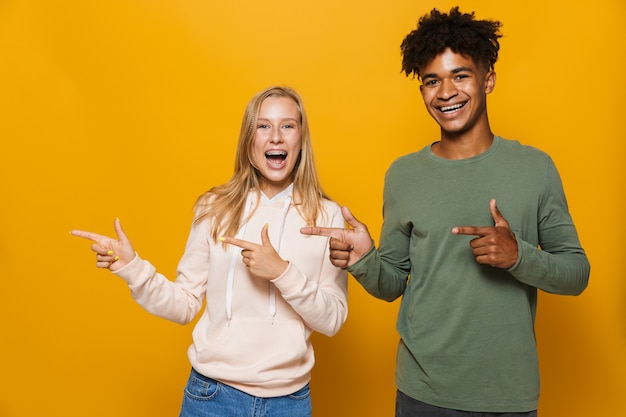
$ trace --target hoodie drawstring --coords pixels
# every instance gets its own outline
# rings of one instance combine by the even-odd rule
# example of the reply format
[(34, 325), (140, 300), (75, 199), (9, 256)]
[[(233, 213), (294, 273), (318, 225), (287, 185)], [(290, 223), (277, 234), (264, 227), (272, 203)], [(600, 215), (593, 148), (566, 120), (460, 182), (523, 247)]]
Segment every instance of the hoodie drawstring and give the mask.
[[(282, 216), (282, 220), (279, 231), (278, 238), (275, 248), (276, 252), (280, 254), (280, 248), (285, 225), (286, 221), (287, 213), (291, 203), (292, 197), (291, 195), (288, 195), (285, 201), (283, 208)], [(270, 315), (272, 318), (272, 323), (276, 313), (275, 285), (271, 281), (269, 284), (270, 308)]]
[[(227, 279), (226, 298), (226, 311), (228, 322), (230, 323), (232, 316), (232, 305), (234, 281), (234, 273), (237, 259), (239, 258), (241, 251), (239, 251), (234, 247), (232, 251), (232, 255)], [(248, 193), (244, 209), (243, 219), (246, 219), (251, 210), (252, 198), (251, 199), (252, 194)], [(247, 224), (246, 221), (240, 228), (236, 236), (237, 239), (243, 239)]]
[[(227, 279), (226, 296), (226, 313), (229, 324), (232, 317), (232, 306), (234, 283), (234, 276), (236, 263), (240, 258), (241, 250), (237, 250), (233, 248)], [(286, 196), (282, 212), (282, 221), (280, 225), (278, 237), (275, 247), (276, 252), (280, 254), (280, 246), (281, 242), (287, 215), (292, 199), (291, 193)], [(273, 321), (276, 314), (276, 302), (275, 287), (273, 283), (269, 281), (269, 313)], [(249, 193), (245, 205), (243, 219), (247, 219), (252, 209), (252, 193)], [(248, 222), (245, 222), (240, 228), (236, 236), (237, 239), (243, 239)], [(291, 186), (288, 190), (291, 191)]]

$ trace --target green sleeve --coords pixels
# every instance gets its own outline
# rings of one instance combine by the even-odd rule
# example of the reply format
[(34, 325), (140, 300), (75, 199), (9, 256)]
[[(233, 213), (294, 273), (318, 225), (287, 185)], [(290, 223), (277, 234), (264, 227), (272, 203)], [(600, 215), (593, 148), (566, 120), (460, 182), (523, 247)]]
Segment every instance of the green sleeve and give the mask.
[(384, 221), (381, 232), (379, 249), (373, 248), (361, 259), (349, 268), (348, 270), (371, 295), (384, 300), (393, 301), (404, 293), (410, 272), (410, 260), (409, 256), (410, 240), (412, 225), (402, 223), (402, 211), (407, 203), (399, 200), (407, 193), (401, 193), (403, 175), (392, 175), (388, 173), (385, 180), (383, 214)]
[(590, 265), (583, 249), (580, 244), (576, 229), (570, 216), (561, 180), (554, 164), (551, 160), (548, 166), (544, 190), (539, 207), (539, 248), (518, 238), (518, 262), (512, 267), (508, 271), (519, 281), (551, 293), (569, 295), (578, 295), (586, 288), (590, 271)]

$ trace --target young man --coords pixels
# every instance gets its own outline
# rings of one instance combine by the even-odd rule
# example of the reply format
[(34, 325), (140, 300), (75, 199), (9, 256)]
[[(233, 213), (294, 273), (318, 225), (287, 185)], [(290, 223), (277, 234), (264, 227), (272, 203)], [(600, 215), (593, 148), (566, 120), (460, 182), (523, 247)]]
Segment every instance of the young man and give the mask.
[(402, 296), (397, 325), (401, 338), (397, 353), (396, 383), (397, 387), (396, 416), (466, 416), (476, 412), (492, 415), (535, 416), (538, 402), (539, 379), (534, 326), (538, 288), (551, 293), (577, 295), (587, 287), (590, 266), (569, 213), (560, 177), (550, 157), (541, 151), (494, 135), (489, 126), (486, 98), (495, 88), (500, 21), (480, 20), (455, 8), (446, 14), (435, 10), (420, 19), (417, 28), (402, 41), (403, 71), (421, 80), (420, 90), (427, 110), (440, 127), (440, 139), (424, 149), (395, 160), (385, 176), (383, 223), (378, 250), (365, 225), (357, 221), (344, 206), (343, 216), (353, 229), (303, 228), (303, 234), (331, 236), (331, 259), (334, 265), (346, 268), (373, 296), (390, 301)]

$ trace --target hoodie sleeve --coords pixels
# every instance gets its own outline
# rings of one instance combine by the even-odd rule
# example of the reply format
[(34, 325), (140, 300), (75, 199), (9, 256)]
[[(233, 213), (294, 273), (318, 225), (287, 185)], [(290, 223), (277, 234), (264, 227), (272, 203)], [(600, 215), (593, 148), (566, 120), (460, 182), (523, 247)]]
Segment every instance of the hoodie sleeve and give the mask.
[(151, 263), (136, 256), (134, 260), (122, 268), (114, 273), (127, 282), (133, 299), (147, 311), (157, 316), (182, 324), (191, 322), (202, 307), (208, 274), (209, 254), (209, 247), (207, 239), (207, 221), (192, 226), (185, 250), (178, 266), (176, 281), (171, 281), (163, 275), (157, 272), (155, 268)]
[[(290, 261), (287, 269), (282, 275), (272, 281), (280, 292), (283, 298), (302, 318), (307, 325), (314, 330), (328, 336), (332, 336), (337, 333), (347, 318), (347, 271), (343, 270), (332, 265), (329, 258), (328, 238), (314, 237), (320, 241), (325, 247), (323, 259), (306, 259), (313, 263), (321, 262), (321, 266), (319, 276), (307, 277), (295, 263)], [(338, 206), (334, 204), (332, 210), (328, 210), (330, 226), (342, 228), (346, 226)]]

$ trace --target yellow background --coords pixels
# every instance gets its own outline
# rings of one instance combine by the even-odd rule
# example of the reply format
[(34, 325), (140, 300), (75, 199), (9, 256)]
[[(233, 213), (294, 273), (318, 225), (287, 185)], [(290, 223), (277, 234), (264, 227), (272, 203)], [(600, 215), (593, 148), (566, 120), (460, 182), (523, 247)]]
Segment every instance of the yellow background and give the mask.
[[(423, 109), (417, 82), (400, 74), (400, 41), (433, 6), (446, 10), (457, 3), (466, 11), (476, 10), (478, 18), (494, 18), (504, 22), (496, 90), (488, 99), (494, 132), (538, 147), (552, 155), (561, 173), (572, 212), (592, 265), (591, 285), (581, 297), (540, 296), (537, 327), (542, 377), (541, 416), (621, 416), (626, 382), (626, 290), (624, 266), (625, 169), (624, 87), (626, 6), (622, 0), (435, 1), (325, 0), (310, 1), (112, 0), (4, 0), (0, 2), (0, 310), (2, 337), (0, 344), (0, 417), (177, 416), (189, 368), (186, 357), (192, 326), (180, 326), (147, 314), (131, 300), (124, 283), (96, 267), (88, 242), (68, 236), (74, 227), (110, 234), (113, 220), (118, 215), (139, 252), (171, 278), (183, 249), (195, 198), (211, 186), (225, 181), (232, 172), (235, 143), (244, 106), (253, 93), (272, 84), (290, 84), (303, 95), (310, 116), (318, 166), (326, 191), (341, 204), (347, 204), (378, 238), (380, 223), (383, 173), (396, 157), (423, 147), (437, 138), (437, 127)], [(315, 416), (392, 416), (394, 406), (395, 304), (370, 298), (351, 278), (349, 320), (336, 337), (315, 336), (318, 360), (312, 381)]]

